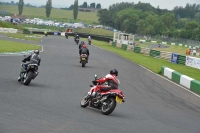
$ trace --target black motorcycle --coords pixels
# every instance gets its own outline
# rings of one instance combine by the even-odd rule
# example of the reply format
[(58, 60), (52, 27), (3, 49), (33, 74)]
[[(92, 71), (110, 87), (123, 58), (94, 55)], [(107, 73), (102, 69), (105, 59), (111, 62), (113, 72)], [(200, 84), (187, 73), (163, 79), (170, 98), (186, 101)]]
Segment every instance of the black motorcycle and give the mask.
[(88, 41), (88, 44), (91, 45), (91, 41)]
[(65, 33), (65, 36), (67, 40), (68, 38), (68, 34)]
[(79, 38), (76, 38), (75, 41), (77, 44), (77, 46), (79, 42)]
[(20, 77), (18, 80), (19, 82), (23, 82), (24, 85), (29, 85), (31, 81), (31, 80), (35, 79), (35, 77), (39, 74), (38, 69), (38, 65), (36, 64), (28, 64), (27, 68), (26, 69), (23, 63), (22, 66), (21, 70), (20, 74), (21, 72)]

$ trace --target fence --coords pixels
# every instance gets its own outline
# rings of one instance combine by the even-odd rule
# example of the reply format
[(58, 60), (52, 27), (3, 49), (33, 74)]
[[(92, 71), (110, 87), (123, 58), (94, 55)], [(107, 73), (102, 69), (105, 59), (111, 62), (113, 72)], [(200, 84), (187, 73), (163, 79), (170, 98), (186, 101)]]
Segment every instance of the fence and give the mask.
[(159, 42), (157, 43), (166, 42), (168, 43), (166, 44), (171, 43), (175, 43), (175, 45), (182, 44), (186, 44), (192, 46), (200, 46), (200, 41), (193, 40), (180, 38), (167, 37), (159, 36), (153, 36), (147, 37), (142, 35), (138, 35), (136, 36), (135, 37), (135, 41), (139, 41), (140, 39), (142, 40), (146, 39), (144, 40), (155, 40)]

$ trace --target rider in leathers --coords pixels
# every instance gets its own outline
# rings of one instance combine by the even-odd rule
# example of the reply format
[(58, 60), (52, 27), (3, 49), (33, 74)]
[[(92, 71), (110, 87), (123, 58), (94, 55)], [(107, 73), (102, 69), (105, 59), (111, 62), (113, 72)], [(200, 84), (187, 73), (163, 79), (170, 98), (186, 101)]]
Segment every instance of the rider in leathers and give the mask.
[[(90, 55), (89, 50), (86, 45), (87, 44), (83, 44), (81, 49), (79, 51), (80, 56), (82, 54), (86, 54), (87, 56), (86, 61), (88, 64), (89, 53)], [(81, 62), (81, 56), (80, 58), (80, 64)]]
[[(95, 96), (98, 92), (105, 91), (103, 92), (108, 91), (112, 89), (116, 89), (118, 88), (119, 80), (117, 78), (118, 74), (118, 70), (116, 69), (112, 69), (110, 72), (110, 74), (108, 74), (104, 77), (96, 80), (94, 81), (92, 81), (94, 85), (97, 85), (97, 86), (96, 87), (94, 90), (95, 93), (94, 94)], [(99, 83), (100, 83), (100, 85), (98, 85), (96, 84)], [(105, 83), (103, 84), (101, 85), (101, 83)]]
[(35, 49), (32, 54), (22, 60), (23, 64), (22, 63), (23, 71), (20, 72), (20, 77), (18, 79), (19, 82), (21, 79), (21, 74), (26, 71), (28, 65), (31, 64), (38, 64), (36, 65), (40, 66), (41, 59), (39, 55), (39, 50), (37, 49)]

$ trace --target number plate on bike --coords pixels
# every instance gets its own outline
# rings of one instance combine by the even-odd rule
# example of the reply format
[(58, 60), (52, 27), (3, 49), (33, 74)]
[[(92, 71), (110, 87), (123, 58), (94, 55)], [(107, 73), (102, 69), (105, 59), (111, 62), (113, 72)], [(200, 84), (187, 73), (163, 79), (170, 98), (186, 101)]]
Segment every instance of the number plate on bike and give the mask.
[(120, 105), (122, 103), (122, 99), (120, 97), (116, 96), (116, 100)]
[(84, 58), (82, 58), (82, 60), (87, 60)]

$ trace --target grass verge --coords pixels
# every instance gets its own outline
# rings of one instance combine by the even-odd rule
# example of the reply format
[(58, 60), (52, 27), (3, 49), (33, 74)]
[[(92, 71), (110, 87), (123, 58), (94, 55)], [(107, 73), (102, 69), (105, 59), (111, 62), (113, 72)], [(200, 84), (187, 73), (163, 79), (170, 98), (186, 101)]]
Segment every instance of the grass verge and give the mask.
[[(98, 23), (98, 17), (96, 12), (80, 12), (79, 10), (77, 18), (79, 20), (74, 20), (73, 17), (73, 10), (65, 10), (54, 8), (52, 8), (50, 17), (49, 19), (54, 20), (68, 22), (79, 22), (81, 21), (87, 24)], [(48, 19), (46, 16), (45, 10), (46, 10), (45, 8), (35, 7), (28, 7), (24, 6), (22, 15), (24, 16), (24, 15), (28, 17), (29, 18), (35, 18)], [(14, 14), (18, 14), (18, 6), (14, 5), (0, 5), (0, 7), (1, 11), (5, 10), (6, 11)], [(62, 3), (65, 4), (69, 3), (66, 1)]]
[[(165, 48), (156, 48), (156, 50), (160, 51), (164, 51), (169, 52), (178, 53), (182, 55), (186, 55), (186, 50), (189, 48), (186, 47), (173, 45), (161, 44), (164, 46), (169, 46)], [(138, 42), (136, 43), (139, 43), (139, 47), (147, 47), (151, 45), (151, 44), (155, 44), (154, 45), (158, 43), (146, 42), (142, 43)]]
[(91, 34), (91, 38), (93, 34), (98, 35), (106, 36), (113, 37), (114, 33), (115, 32), (107, 30), (100, 28), (82, 28), (78, 29), (74, 29), (74, 32), (83, 33)]
[(1, 33), (1, 34), (6, 36), (9, 37), (17, 38), (22, 39), (34, 41), (40, 42), (42, 37), (41, 35), (36, 35), (32, 34), (32, 35), (27, 34), (13, 33)]
[[(93, 44), (98, 47), (102, 48), (111, 52), (118, 54), (118, 55), (130, 60), (145, 67), (158, 74), (162, 73), (161, 72), (161, 67), (164, 66), (168, 67), (183, 74), (200, 81), (200, 70), (190, 67), (188, 67), (184, 65), (174, 64), (168, 61), (143, 55), (143, 54), (132, 52), (126, 51), (119, 48), (114, 47), (109, 44), (109, 43), (101, 41), (93, 40), (92, 43)], [(82, 39), (85, 41), (86, 41), (86, 39)]]
[(0, 46), (1, 50), (0, 48), (0, 53), (9, 52), (19, 52), (26, 51), (30, 50), (37, 49), (41, 50), (41, 46), (36, 45), (32, 44), (28, 44), (24, 43), (15, 42), (4, 40), (0, 40)]

